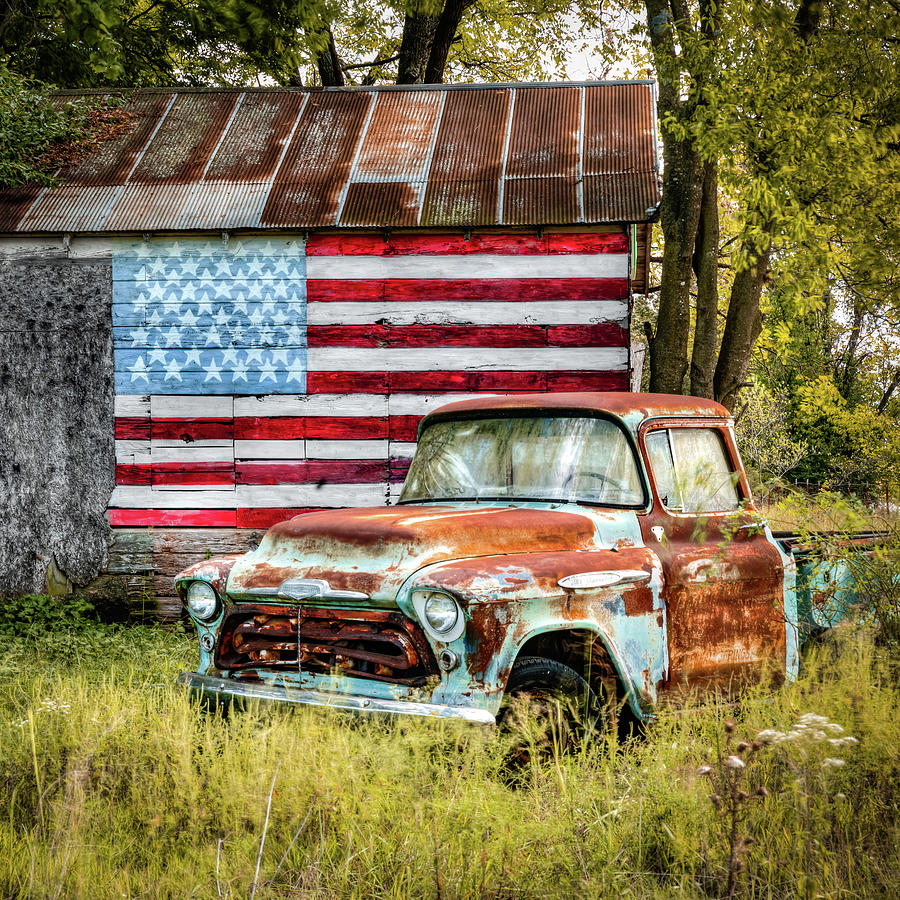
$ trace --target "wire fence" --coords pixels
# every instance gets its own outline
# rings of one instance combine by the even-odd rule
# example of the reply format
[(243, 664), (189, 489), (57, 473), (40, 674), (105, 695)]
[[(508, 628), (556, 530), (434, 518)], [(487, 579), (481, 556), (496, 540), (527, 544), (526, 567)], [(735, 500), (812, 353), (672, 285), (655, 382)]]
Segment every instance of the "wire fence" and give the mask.
[(893, 482), (878, 483), (874, 482), (847, 482), (837, 483), (807, 479), (785, 479), (773, 485), (762, 486), (758, 492), (760, 499), (768, 503), (775, 503), (799, 493), (812, 497), (824, 492), (835, 494), (862, 504), (869, 509), (891, 512), (900, 512), (900, 484)]

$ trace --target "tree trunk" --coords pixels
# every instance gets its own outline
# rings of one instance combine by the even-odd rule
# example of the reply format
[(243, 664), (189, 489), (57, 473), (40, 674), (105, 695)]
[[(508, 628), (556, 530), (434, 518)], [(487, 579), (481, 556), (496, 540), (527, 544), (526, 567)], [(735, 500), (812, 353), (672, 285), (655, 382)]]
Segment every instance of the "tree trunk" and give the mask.
[(325, 47), (317, 56), (317, 66), (323, 86), (343, 86), (345, 83), (332, 32), (328, 28), (327, 33), (327, 43)]
[(406, 14), (399, 56), (397, 84), (414, 84), (423, 83), (440, 16), (424, 14), (416, 9)]
[(745, 381), (753, 348), (760, 334), (762, 323), (760, 308), (760, 298), (767, 275), (770, 251), (769, 247), (759, 253), (755, 264), (737, 273), (732, 288), (724, 332), (715, 373), (715, 399), (731, 410)]
[(717, 165), (713, 162), (706, 162), (704, 169), (703, 192), (697, 236), (693, 260), (693, 268), (697, 281), (696, 315), (691, 363), (691, 395), (712, 399), (714, 395), (714, 378), (718, 341), (718, 273), (719, 227)]
[(474, 0), (447, 0), (436, 27), (424, 76), (424, 83), (443, 83), (445, 70), (450, 48), (455, 38), (462, 18), (467, 9), (473, 4)]

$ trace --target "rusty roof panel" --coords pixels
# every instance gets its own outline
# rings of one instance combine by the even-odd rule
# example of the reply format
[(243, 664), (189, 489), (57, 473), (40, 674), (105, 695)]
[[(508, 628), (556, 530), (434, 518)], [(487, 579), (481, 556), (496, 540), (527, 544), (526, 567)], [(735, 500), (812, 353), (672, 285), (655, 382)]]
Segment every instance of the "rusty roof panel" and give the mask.
[(585, 88), (584, 175), (655, 171), (656, 155), (652, 89), (649, 84), (622, 84), (617, 91), (608, 91), (599, 86)]
[(350, 184), (347, 193), (340, 221), (340, 225), (355, 226), (402, 227), (416, 226), (422, 182), (389, 181), (389, 182), (362, 182)]
[(0, 230), (8, 232), (100, 232), (277, 227), (470, 227), (501, 224), (532, 225), (643, 221), (659, 200), (652, 85), (646, 81), (579, 85), (433, 85), (340, 89), (204, 89), (136, 91), (127, 106), (132, 126), (62, 174), (64, 185), (51, 191), (30, 187), (0, 191)]
[(583, 184), (585, 219), (591, 222), (635, 222), (646, 221), (648, 217), (647, 211), (658, 203), (659, 195), (655, 173), (620, 173), (604, 175), (585, 175)]
[(298, 115), (309, 94), (299, 92), (283, 93), (248, 93), (244, 97), (206, 173), (205, 181), (246, 182), (263, 182), (272, 178), (284, 150), (284, 144), (289, 138)]
[(237, 91), (198, 93), (179, 93), (131, 176), (131, 183), (152, 185), (185, 183), (198, 180), (221, 137), (240, 95)]
[(580, 127), (581, 89), (572, 87), (552, 91), (536, 88), (516, 89), (510, 132), (505, 177), (576, 175), (578, 160), (578, 138)]
[(481, 91), (448, 92), (441, 118), (421, 216), (421, 225), (482, 225), (496, 223), (497, 202), (502, 164), (502, 154), (507, 130), (511, 90), (504, 88)]
[(342, 189), (347, 182), (364, 126), (376, 97), (374, 92), (318, 92), (310, 95), (283, 163), (279, 170), (262, 217), (262, 224), (273, 226), (312, 225), (335, 225)]
[(101, 144), (97, 151), (87, 156), (76, 166), (61, 174), (68, 184), (100, 185), (121, 184), (125, 182), (153, 132), (172, 100), (174, 94), (167, 92), (137, 93), (126, 108), (131, 117), (127, 131), (118, 139)]
[(510, 225), (526, 225), (541, 221), (547, 224), (565, 224), (580, 221), (577, 191), (577, 176), (559, 177), (504, 179), (502, 223)]
[(420, 181), (424, 179), (429, 149), (432, 143), (443, 94), (435, 90), (408, 94), (399, 92), (376, 94), (377, 102), (352, 177), (351, 181), (387, 181), (391, 180)]

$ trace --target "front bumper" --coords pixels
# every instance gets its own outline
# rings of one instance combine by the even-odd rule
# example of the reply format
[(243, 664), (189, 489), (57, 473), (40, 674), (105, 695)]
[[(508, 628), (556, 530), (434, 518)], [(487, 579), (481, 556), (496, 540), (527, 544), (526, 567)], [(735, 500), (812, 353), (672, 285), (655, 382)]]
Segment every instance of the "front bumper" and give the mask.
[(428, 703), (367, 697), (310, 689), (293, 689), (280, 685), (243, 682), (192, 672), (186, 672), (178, 677), (178, 683), (187, 687), (195, 697), (225, 705), (250, 702), (269, 703), (280, 703), (303, 706), (314, 706), (361, 714), (397, 715), (423, 717), (455, 718), (478, 724), (496, 724), (496, 717), (488, 711), (469, 707), (460, 707)]

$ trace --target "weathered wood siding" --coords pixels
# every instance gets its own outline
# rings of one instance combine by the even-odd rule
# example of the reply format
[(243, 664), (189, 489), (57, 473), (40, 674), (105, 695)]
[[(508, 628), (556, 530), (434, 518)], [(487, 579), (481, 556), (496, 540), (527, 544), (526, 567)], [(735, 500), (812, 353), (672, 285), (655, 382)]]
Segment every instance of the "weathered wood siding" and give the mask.
[(114, 485), (113, 350), (111, 322), (111, 273), (108, 261), (70, 255), (62, 241), (48, 242), (19, 240), (7, 244), (0, 253), (0, 524), (0, 595), (47, 590), (48, 569), (55, 589), (65, 589), (66, 579), (83, 584), (98, 574), (106, 562), (109, 534), (105, 511)]

